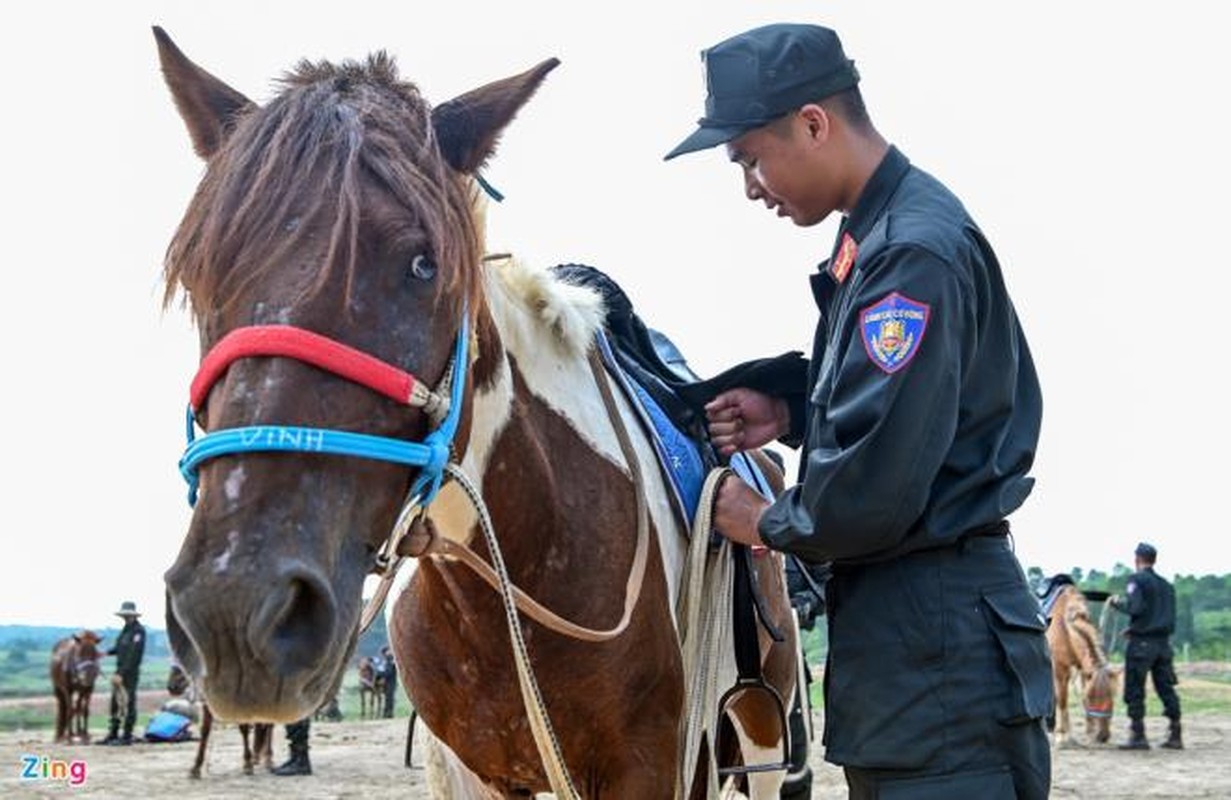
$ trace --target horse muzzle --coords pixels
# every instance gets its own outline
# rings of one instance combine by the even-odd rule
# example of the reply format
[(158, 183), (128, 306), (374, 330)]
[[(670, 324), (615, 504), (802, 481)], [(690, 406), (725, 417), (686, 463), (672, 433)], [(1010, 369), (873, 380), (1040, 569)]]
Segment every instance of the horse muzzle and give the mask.
[(202, 688), (212, 710), (219, 718), (234, 722), (292, 722), (311, 714), (323, 700), (340, 667), (335, 662), (348, 651), (339, 622), (339, 606), (330, 583), (319, 570), (304, 562), (289, 559), (279, 564), (270, 577), (242, 584), (214, 586), (207, 592), (189, 578), (193, 571), (174, 568), (168, 573), (168, 637), (182, 666)]

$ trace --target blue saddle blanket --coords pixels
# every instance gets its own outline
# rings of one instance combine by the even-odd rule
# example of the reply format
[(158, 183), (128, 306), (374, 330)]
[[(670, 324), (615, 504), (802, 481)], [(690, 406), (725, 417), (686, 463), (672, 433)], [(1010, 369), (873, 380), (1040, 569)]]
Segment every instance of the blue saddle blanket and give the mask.
[[(604, 362), (634, 406), (652, 442), (662, 468), (668, 478), (677, 508), (686, 526), (690, 528), (697, 511), (701, 493), (708, 471), (698, 445), (675, 426), (651, 395), (619, 367), (606, 336), (600, 333), (598, 338)], [(772, 500), (773, 496), (767, 480), (755, 462), (744, 453), (738, 453), (730, 459), (729, 467), (746, 482), (768, 499)]]

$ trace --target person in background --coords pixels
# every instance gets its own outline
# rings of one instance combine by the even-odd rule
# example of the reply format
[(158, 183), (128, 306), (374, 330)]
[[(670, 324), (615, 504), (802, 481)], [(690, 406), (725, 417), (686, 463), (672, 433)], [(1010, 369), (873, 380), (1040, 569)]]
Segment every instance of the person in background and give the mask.
[(137, 690), (146, 637), (145, 629), (138, 621), (140, 615), (134, 601), (124, 601), (116, 614), (124, 620), (124, 625), (114, 645), (106, 654), (116, 658), (115, 672), (112, 677), (112, 692), (110, 702), (110, 717), (108, 734), (99, 744), (130, 746), (133, 741), (132, 731), (137, 718)]
[(1127, 582), (1124, 596), (1109, 597), (1110, 606), (1130, 617), (1129, 626), (1125, 633), (1129, 640), (1125, 657), (1124, 699), (1130, 721), (1130, 738), (1119, 748), (1126, 750), (1148, 750), (1150, 746), (1145, 734), (1145, 684), (1147, 675), (1152, 677), (1155, 690), (1164, 706), (1164, 713), (1170, 722), (1168, 737), (1160, 746), (1169, 749), (1182, 749), (1180, 700), (1174, 688), (1177, 683), (1173, 661), (1173, 653), (1169, 639), (1175, 628), (1175, 598), (1173, 586), (1154, 571), (1157, 554), (1155, 547), (1143, 541), (1135, 549), (1135, 572)]
[[(1044, 722), (1054, 703), (1044, 621), (1012, 549), (1006, 518), (1027, 499), (1043, 400), (1029, 349), (992, 248), (958, 198), (886, 140), (873, 124), (858, 87), (860, 76), (834, 31), (817, 25), (775, 24), (746, 31), (703, 51), (706, 106), (697, 128), (667, 158), (720, 145), (740, 172), (744, 196), (802, 227), (818, 225), (836, 211), (843, 215), (829, 258), (810, 279), (820, 313), (806, 374), (781, 396), (745, 385), (725, 390), (705, 406), (712, 442), (725, 455), (779, 441), (803, 448), (798, 481), (770, 504), (736, 476), (722, 482), (715, 505), (714, 528), (733, 542), (774, 549), (831, 568), (826, 590), (829, 645), (825, 675), (825, 759), (843, 766), (851, 797), (1048, 798), (1051, 778), (1050, 747)], [(757, 270), (720, 275), (727, 284), (726, 314), (742, 313), (741, 283)]]
[(392, 718), (394, 714), (397, 684), (397, 665), (389, 646), (385, 645), (381, 649), (381, 657), (383, 661), (384, 693), (384, 718)]

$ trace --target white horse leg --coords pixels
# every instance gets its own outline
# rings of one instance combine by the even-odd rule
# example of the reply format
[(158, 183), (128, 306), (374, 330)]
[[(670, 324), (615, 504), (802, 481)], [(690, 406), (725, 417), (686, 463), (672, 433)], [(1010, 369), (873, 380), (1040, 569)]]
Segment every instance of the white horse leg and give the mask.
[[(769, 747), (756, 744), (748, 736), (736, 714), (729, 714), (728, 718), (732, 724), (739, 742), (739, 747), (745, 765), (755, 765), (783, 761), (783, 744), (781, 737)], [(785, 777), (785, 772), (781, 770), (761, 772), (747, 774), (749, 793), (748, 797), (752, 800), (776, 800), (780, 795), (781, 787)]]
[(425, 770), (429, 796), (434, 800), (499, 800), (499, 795), (486, 785), (464, 765), (448, 746), (438, 739), (427, 726), (422, 725), (425, 755)]

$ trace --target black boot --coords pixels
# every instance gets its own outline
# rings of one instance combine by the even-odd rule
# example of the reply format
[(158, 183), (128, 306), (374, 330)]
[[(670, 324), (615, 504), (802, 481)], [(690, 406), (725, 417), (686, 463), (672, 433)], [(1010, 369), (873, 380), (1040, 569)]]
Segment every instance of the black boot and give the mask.
[(302, 750), (297, 749), (292, 751), (290, 758), (283, 764), (272, 770), (272, 774), (280, 776), (288, 776), (311, 775), (312, 771), (306, 748)]
[(1159, 746), (1166, 749), (1182, 750), (1183, 746), (1181, 734), (1181, 724), (1179, 719), (1173, 719), (1170, 723), (1168, 738)]
[(109, 746), (117, 743), (119, 739), (118, 734), (118, 726), (113, 726), (109, 728), (107, 736), (101, 740), (95, 742), (96, 745)]
[(1127, 742), (1119, 745), (1117, 749), (1126, 750), (1149, 750), (1150, 746), (1145, 736), (1144, 728), (1144, 724), (1142, 720), (1131, 720), (1130, 738)]

